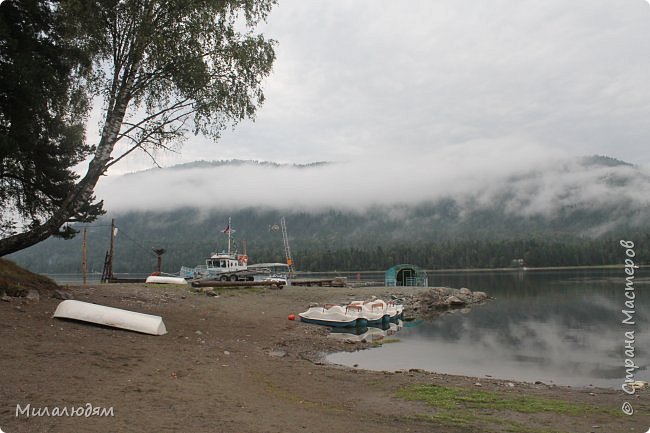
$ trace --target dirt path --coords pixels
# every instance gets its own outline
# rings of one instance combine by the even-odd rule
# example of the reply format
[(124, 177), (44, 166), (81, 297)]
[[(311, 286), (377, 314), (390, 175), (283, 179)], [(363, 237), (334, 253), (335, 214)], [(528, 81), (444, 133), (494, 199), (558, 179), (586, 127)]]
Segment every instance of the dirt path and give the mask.
[[(328, 339), (324, 328), (286, 320), (288, 314), (303, 311), (310, 302), (337, 302), (384, 294), (386, 289), (312, 288), (288, 287), (280, 291), (238, 290), (212, 297), (173, 287), (147, 287), (143, 285), (102, 285), (69, 289), (76, 299), (163, 316), (169, 334), (152, 336), (50, 318), (59, 301), (45, 296), (33, 304), (17, 298), (0, 303), (0, 339), (3, 348), (0, 360), (0, 429), (6, 433), (25, 432), (414, 432), (646, 432), (650, 426), (650, 399), (646, 390), (631, 401), (637, 411), (634, 416), (623, 416), (620, 409), (624, 393), (613, 390), (586, 390), (517, 383), (514, 387), (496, 379), (452, 376), (416, 371), (391, 373), (362, 371), (317, 363), (320, 353), (352, 346)], [(480, 391), (505, 399), (540, 398), (588, 408), (581, 412), (513, 409), (509, 407), (485, 409), (462, 403), (450, 408), (442, 400), (429, 404), (397, 395), (415, 385), (435, 385), (469, 393)], [(96, 408), (113, 408), (114, 416), (17, 416), (16, 407), (25, 408), (86, 407), (87, 402)]]

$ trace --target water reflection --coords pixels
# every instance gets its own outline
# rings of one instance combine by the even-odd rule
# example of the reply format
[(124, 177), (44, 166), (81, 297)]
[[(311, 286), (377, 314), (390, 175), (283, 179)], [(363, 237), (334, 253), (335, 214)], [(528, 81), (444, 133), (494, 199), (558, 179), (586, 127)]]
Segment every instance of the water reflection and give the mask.
[[(487, 375), (507, 379), (544, 382), (576, 386), (620, 387), (625, 375), (624, 362), (624, 332), (630, 330), (628, 326), (621, 324), (624, 299), (624, 277), (619, 275), (623, 270), (604, 272), (544, 273), (526, 274), (524, 278), (513, 274), (463, 275), (443, 275), (447, 285), (485, 291), (498, 299), (487, 304), (473, 308), (470, 314), (450, 314), (413, 328), (406, 328), (400, 331), (400, 343), (385, 346), (368, 351), (333, 354), (328, 358), (331, 362), (349, 365), (357, 364), (362, 368), (385, 370), (419, 368), (438, 372), (482, 377)], [(647, 368), (647, 350), (650, 346), (650, 337), (646, 332), (650, 307), (650, 294), (644, 296), (643, 289), (648, 287), (648, 280), (636, 280), (637, 294), (636, 305), (635, 362), (643, 367), (636, 374), (636, 380), (650, 380)]]
[(349, 342), (375, 342), (394, 335), (398, 333), (403, 327), (403, 321), (399, 319), (393, 322), (383, 323), (378, 327), (348, 328), (336, 327), (330, 328), (329, 338)]

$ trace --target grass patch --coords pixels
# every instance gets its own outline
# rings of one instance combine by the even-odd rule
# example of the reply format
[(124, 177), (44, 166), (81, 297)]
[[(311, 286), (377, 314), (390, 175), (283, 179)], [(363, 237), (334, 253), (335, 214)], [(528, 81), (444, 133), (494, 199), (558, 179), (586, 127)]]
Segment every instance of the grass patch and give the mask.
[[(621, 416), (618, 410), (586, 404), (546, 398), (518, 395), (502, 392), (494, 392), (433, 385), (413, 385), (397, 392), (396, 396), (407, 400), (422, 401), (434, 408), (434, 413), (418, 414), (415, 418), (420, 420), (451, 427), (471, 428), (486, 432), (541, 433), (561, 433), (567, 431), (563, 428), (558, 430), (550, 426), (543, 427), (539, 424), (550, 424), (559, 416), (569, 416), (577, 422), (586, 415), (600, 415)], [(573, 421), (564, 420), (563, 426), (572, 425)], [(513, 412), (525, 415), (512, 416)], [(530, 421), (520, 422), (528, 418)]]
[(57, 284), (49, 278), (29, 271), (20, 267), (11, 261), (4, 259), (0, 259), (0, 291), (4, 291), (13, 296), (19, 295), (19, 291), (31, 289), (52, 290), (58, 288)]
[(549, 412), (559, 414), (576, 416), (588, 413), (603, 413), (604, 409), (596, 406), (559, 400), (534, 397), (530, 396), (515, 396), (504, 393), (469, 390), (451, 387), (444, 387), (433, 385), (415, 385), (402, 390), (397, 393), (398, 397), (410, 400), (423, 401), (439, 409), (450, 410), (463, 409), (509, 410), (524, 413), (536, 413)]

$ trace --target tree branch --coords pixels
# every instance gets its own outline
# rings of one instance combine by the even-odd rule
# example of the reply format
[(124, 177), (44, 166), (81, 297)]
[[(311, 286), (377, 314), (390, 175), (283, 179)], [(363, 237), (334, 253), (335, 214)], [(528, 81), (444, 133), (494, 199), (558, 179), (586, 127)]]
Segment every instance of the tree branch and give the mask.
[[(194, 102), (186, 103), (191, 100), (188, 98), (177, 102), (171, 106), (165, 108), (155, 113), (149, 115), (137, 123), (133, 124), (127, 122), (123, 122), (123, 124), (132, 126), (125, 131), (118, 134), (117, 141), (125, 135), (129, 133), (138, 128), (143, 129), (142, 126), (148, 122), (166, 113), (175, 111), (176, 110), (192, 106), (194, 105)], [(188, 115), (192, 113), (193, 109)]]
[[(136, 144), (134, 145), (121, 155), (115, 158), (105, 166), (108, 168), (115, 164), (134, 151), (139, 148), (146, 152), (142, 144), (148, 142), (165, 150), (176, 153), (174, 150), (163, 144), (163, 137), (156, 141), (151, 141), (150, 138), (157, 134), (175, 136), (181, 130), (188, 116), (190, 116), (193, 110), (182, 113), (175, 117), (166, 120), (150, 130), (148, 130), (141, 125), (145, 123), (144, 121), (134, 125), (127, 131), (120, 134), (120, 138), (126, 137)], [(137, 138), (132, 137), (127, 134), (137, 128), (138, 128), (147, 133), (143, 137)], [(165, 132), (164, 127), (168, 125), (180, 120), (181, 120), (181, 125), (171, 131)]]

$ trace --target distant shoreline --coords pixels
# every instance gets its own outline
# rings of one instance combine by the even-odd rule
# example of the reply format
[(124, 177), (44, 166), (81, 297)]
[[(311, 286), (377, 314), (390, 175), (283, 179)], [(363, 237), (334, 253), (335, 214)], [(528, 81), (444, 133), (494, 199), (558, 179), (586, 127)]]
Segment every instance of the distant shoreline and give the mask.
[(438, 273), (447, 272), (524, 272), (547, 271), (583, 270), (610, 269), (624, 268), (624, 264), (613, 264), (611, 265), (596, 265), (574, 266), (561, 266), (539, 267), (528, 267), (506, 268), (464, 268), (458, 269), (458, 268), (435, 270), (425, 270), (428, 272)]
[[(589, 270), (606, 269), (620, 269), (624, 268), (624, 264), (611, 264), (609, 265), (596, 265), (574, 266), (560, 266), (538, 267), (496, 268), (458, 268), (436, 269), (424, 269), (428, 273), (451, 273), (472, 272), (476, 273), (483, 272), (528, 272), (551, 271)], [(326, 275), (347, 274), (373, 274), (386, 272), (382, 270), (356, 271), (352, 270), (350, 271), (299, 271), (295, 274), (322, 274)]]
[[(538, 267), (510, 268), (460, 268), (438, 269), (424, 269), (430, 275), (450, 273), (507, 273), (557, 271), (591, 270), (606, 269), (624, 269), (624, 264), (616, 264), (612, 265), (576, 266)], [(296, 272), (296, 276), (305, 276), (313, 274), (328, 276), (335, 276), (360, 274), (361, 276), (371, 274), (382, 274), (387, 270), (371, 270), (369, 271), (300, 271)], [(43, 273), (54, 280), (59, 284), (81, 284), (82, 273)], [(102, 273), (88, 273), (88, 284), (96, 284)], [(120, 276), (129, 277), (145, 277), (149, 274), (143, 273), (119, 273)]]

